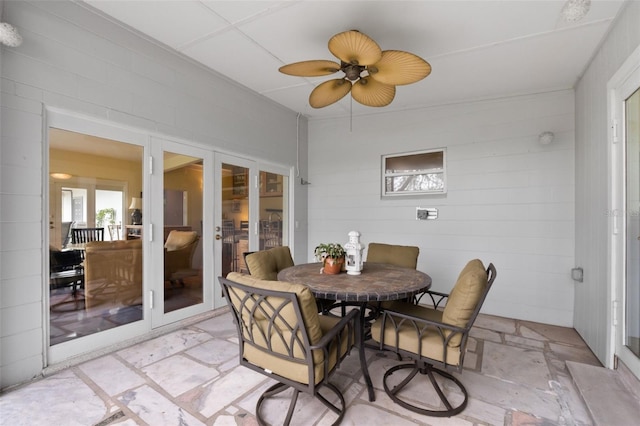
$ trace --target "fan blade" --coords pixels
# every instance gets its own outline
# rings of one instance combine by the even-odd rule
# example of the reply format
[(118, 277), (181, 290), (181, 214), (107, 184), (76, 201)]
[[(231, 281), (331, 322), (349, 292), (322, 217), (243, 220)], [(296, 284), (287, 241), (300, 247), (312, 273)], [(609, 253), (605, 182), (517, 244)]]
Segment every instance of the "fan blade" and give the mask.
[(383, 51), (381, 60), (367, 68), (369, 75), (374, 79), (379, 82), (390, 85), (402, 85), (414, 83), (424, 78), (431, 73), (431, 68), (430, 64), (418, 56), (408, 52), (393, 50)]
[(340, 66), (337, 62), (326, 60), (312, 60), (308, 61), (303, 61), (285, 65), (279, 68), (279, 71), (285, 74), (296, 76), (307, 77), (322, 76), (334, 73), (340, 70)]
[(334, 35), (329, 41), (328, 47), (332, 54), (347, 64), (362, 65), (370, 65), (379, 61), (382, 53), (380, 48), (376, 42), (364, 34), (354, 30), (351, 30)]
[(314, 108), (321, 108), (332, 104), (343, 98), (351, 89), (352, 83), (345, 79), (334, 79), (322, 83), (315, 88), (310, 95), (309, 100), (310, 105)]
[(396, 90), (395, 86), (381, 83), (368, 77), (363, 77), (354, 84), (352, 90), (352, 98), (363, 105), (374, 107), (382, 107), (391, 103), (394, 99)]

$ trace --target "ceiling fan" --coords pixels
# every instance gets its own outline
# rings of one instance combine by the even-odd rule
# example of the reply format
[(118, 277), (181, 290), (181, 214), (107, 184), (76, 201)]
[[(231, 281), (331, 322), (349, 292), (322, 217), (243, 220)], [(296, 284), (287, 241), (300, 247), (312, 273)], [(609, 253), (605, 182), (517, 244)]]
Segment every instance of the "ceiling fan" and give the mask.
[(353, 99), (364, 105), (374, 107), (382, 107), (391, 103), (395, 96), (396, 86), (414, 83), (428, 76), (432, 70), (430, 64), (418, 56), (411, 53), (397, 50), (382, 51), (377, 43), (366, 35), (356, 30), (350, 30), (335, 35), (328, 41), (328, 47), (332, 54), (340, 59), (340, 63), (328, 60), (312, 60), (293, 63), (280, 67), (279, 71), (285, 74), (303, 77), (312, 77), (328, 75), (341, 71), (345, 73), (343, 77), (326, 81), (317, 86), (310, 94), (309, 103), (314, 108), (321, 108), (335, 103), (351, 92)]

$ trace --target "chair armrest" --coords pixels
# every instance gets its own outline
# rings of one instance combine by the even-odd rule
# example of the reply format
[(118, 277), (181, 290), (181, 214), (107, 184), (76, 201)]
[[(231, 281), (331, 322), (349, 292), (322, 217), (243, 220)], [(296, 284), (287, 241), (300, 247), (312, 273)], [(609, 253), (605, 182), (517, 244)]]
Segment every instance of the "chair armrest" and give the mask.
[[(393, 323), (410, 322), (420, 338), (429, 327), (436, 328), (442, 340), (445, 351), (449, 342), (454, 335), (458, 333), (464, 335), (468, 329), (457, 326), (441, 322), (418, 317), (389, 309), (384, 310), (380, 321), (386, 321), (388, 316), (400, 318), (400, 322), (392, 318)], [(447, 337), (445, 331), (450, 331), (450, 332)]]
[[(358, 310), (354, 309), (350, 311), (327, 333), (314, 345), (310, 346), (311, 349), (322, 349), (330, 344), (333, 339), (350, 323), (351, 323), (355, 317), (356, 327), (358, 326), (359, 318), (359, 314)], [(349, 333), (350, 339), (353, 333)]]
[(449, 296), (449, 294), (435, 291), (428, 290), (422, 293), (418, 296), (415, 297), (414, 304), (419, 304), (423, 296), (428, 295), (431, 299), (434, 309), (438, 309), (443, 300), (447, 299)]
[[(310, 346), (310, 350), (322, 350), (323, 354), (324, 372), (324, 381), (328, 380), (329, 374), (332, 370), (339, 367), (343, 358), (350, 353), (351, 348), (353, 347), (355, 335), (360, 326), (360, 312), (355, 309), (350, 311), (315, 344)], [(336, 356), (336, 362), (334, 367), (330, 368), (329, 364), (331, 357), (329, 352), (334, 350), (331, 348), (335, 348)], [(343, 342), (342, 332), (347, 328), (347, 346), (344, 354), (342, 354)]]

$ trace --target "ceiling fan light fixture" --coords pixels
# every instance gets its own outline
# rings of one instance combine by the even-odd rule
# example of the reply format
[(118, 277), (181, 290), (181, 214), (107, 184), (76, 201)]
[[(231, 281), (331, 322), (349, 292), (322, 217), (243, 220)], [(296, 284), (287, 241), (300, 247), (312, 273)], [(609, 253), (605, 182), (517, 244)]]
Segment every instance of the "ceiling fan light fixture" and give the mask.
[(366, 106), (379, 107), (389, 105), (395, 96), (396, 86), (414, 83), (428, 76), (432, 70), (430, 64), (418, 56), (411, 53), (397, 50), (382, 51), (376, 42), (366, 35), (355, 30), (335, 34), (328, 42), (329, 51), (340, 60), (340, 65), (332, 61), (316, 60), (299, 62), (279, 67), (280, 72), (294, 76), (309, 77), (325, 75), (340, 71), (344, 72), (344, 77), (323, 82), (312, 91), (309, 97), (309, 104), (314, 108), (321, 108), (335, 103), (351, 92), (354, 100)]
[(577, 22), (584, 18), (588, 12), (591, 4), (591, 0), (568, 0), (563, 7), (561, 11), (561, 16), (565, 22)]

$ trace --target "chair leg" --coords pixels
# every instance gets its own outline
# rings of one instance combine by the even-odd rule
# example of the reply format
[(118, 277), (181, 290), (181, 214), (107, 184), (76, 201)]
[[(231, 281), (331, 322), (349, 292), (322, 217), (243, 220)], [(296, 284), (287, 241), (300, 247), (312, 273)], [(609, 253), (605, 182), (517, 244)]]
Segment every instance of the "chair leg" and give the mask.
[[(326, 406), (335, 413), (338, 414), (338, 418), (332, 425), (338, 425), (344, 417), (346, 404), (344, 397), (337, 387), (330, 383), (324, 383), (323, 386), (331, 390), (339, 399), (341, 407), (338, 407), (330, 402), (316, 390), (315, 397)], [(268, 388), (259, 398), (256, 405), (256, 417), (257, 421), (260, 426), (269, 426), (262, 417), (260, 411), (262, 405), (266, 399), (282, 392), (290, 388), (288, 385), (281, 383), (276, 383), (276, 384)], [(294, 388), (289, 407), (285, 418), (282, 424), (288, 426), (290, 423), (300, 391)]]
[[(467, 404), (468, 394), (462, 383), (450, 373), (436, 368), (429, 364), (425, 364), (421, 366), (417, 362), (415, 363), (398, 365), (391, 368), (385, 373), (383, 380), (384, 390), (391, 399), (398, 404), (407, 409), (424, 415), (436, 417), (450, 417), (458, 414), (463, 411)], [(400, 398), (399, 393), (418, 373), (428, 376), (432, 385), (446, 409), (444, 410), (431, 410), (411, 404)], [(434, 373), (454, 383), (462, 393), (464, 397), (463, 401), (457, 406), (453, 406), (442, 390), (435, 378)], [(392, 389), (390, 389), (387, 380), (393, 373), (402, 369), (412, 369), (408, 376)]]

